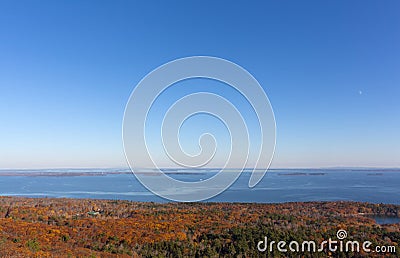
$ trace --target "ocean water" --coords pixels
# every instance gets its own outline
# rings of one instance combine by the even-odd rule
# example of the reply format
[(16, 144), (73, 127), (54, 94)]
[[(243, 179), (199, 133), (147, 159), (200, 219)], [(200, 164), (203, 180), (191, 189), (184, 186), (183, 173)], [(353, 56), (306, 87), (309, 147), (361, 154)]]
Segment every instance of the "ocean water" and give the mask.
[(400, 217), (389, 216), (383, 215), (375, 215), (373, 216), (368, 216), (371, 218), (375, 220), (377, 224), (383, 225), (392, 224), (400, 223)]
[[(231, 187), (219, 195), (206, 201), (219, 202), (246, 202), (269, 203), (315, 201), (338, 201), (336, 200), (400, 204), (400, 170), (390, 169), (375, 170), (317, 169), (308, 170), (304, 169), (277, 169), (269, 170), (260, 183), (254, 188), (248, 188), (250, 173), (244, 172)], [(50, 172), (54, 173), (63, 172), (78, 172), (59, 170), (55, 171), (22, 171), (24, 173), (17, 176), (0, 176), (0, 196), (54, 197), (81, 198), (112, 199), (119, 199), (136, 201), (169, 202), (155, 195), (142, 186), (132, 173), (121, 174), (109, 174), (110, 170), (104, 171), (99, 170), (77, 171), (81, 172), (104, 172), (94, 175), (86, 176), (82, 174), (78, 176), (25, 176), (31, 172)], [(212, 176), (217, 172), (209, 170), (210, 171), (194, 171), (181, 174), (172, 174), (171, 177), (185, 181), (197, 181), (206, 179)], [(6, 172), (10, 175), (10, 171), (0, 171), (0, 175)], [(21, 171), (11, 171), (19, 174)]]

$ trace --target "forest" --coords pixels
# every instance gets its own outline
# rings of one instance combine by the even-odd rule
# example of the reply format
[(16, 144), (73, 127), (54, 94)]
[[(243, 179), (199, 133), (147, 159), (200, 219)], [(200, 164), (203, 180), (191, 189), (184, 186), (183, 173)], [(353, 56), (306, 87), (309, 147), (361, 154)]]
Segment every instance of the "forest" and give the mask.
[(16, 256), (21, 257), (363, 257), (368, 256), (382, 257), (383, 254), (361, 252), (332, 252), (326, 248), (321, 252), (316, 253), (304, 252), (294, 252), (282, 253), (275, 249), (261, 252), (257, 249), (257, 243), (265, 237), (272, 240), (297, 241), (313, 240), (317, 242), (336, 237), (337, 230), (342, 229), (348, 233), (347, 240), (371, 241), (373, 245), (395, 246), (397, 252), (384, 254), (387, 257), (399, 257), (400, 224), (379, 225), (369, 216), (374, 215), (399, 216), (400, 205), (362, 203), (354, 202), (319, 202), (267, 204), (243, 203), (145, 203), (115, 200), (33, 198), (13, 197), (0, 197), (0, 257)]

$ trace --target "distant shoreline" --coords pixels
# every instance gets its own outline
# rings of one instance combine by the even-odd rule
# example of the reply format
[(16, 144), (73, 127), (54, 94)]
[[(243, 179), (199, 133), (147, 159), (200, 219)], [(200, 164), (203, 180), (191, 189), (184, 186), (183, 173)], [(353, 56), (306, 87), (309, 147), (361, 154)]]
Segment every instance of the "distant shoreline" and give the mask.
[[(111, 175), (128, 174), (132, 174), (132, 172), (13, 172), (0, 172), (0, 177), (3, 176), (11, 176), (32, 177), (68, 177), (89, 176), (102, 176)], [(203, 172), (165, 172), (165, 174), (178, 174), (183, 175), (188, 174), (197, 175), (205, 173)], [(135, 172), (137, 173), (141, 173), (149, 175), (158, 175), (154, 172)]]
[[(52, 169), (8, 169), (0, 169), (0, 177), (5, 176), (37, 177), (66, 177), (89, 176), (100, 176), (126, 174), (132, 174), (132, 172), (127, 169)], [(320, 169), (316, 168), (305, 169), (301, 168), (297, 169), (293, 168), (287, 169), (268, 169), (268, 172), (277, 173), (282, 176), (322, 176), (329, 172), (340, 172), (344, 171), (349, 172), (368, 172), (368, 176), (380, 176), (385, 172), (400, 172), (400, 168), (325, 168)], [(216, 168), (204, 169), (195, 169), (191, 170), (166, 168), (168, 169), (162, 169), (165, 174), (174, 175), (201, 175), (207, 173), (217, 173), (220, 169)], [(143, 169), (143, 171), (134, 172), (137, 174), (158, 175), (157, 171)], [(250, 168), (245, 168), (243, 172), (248, 173), (254, 171)], [(226, 172), (236, 172), (236, 169), (227, 169)], [(262, 168), (257, 170), (262, 171)]]

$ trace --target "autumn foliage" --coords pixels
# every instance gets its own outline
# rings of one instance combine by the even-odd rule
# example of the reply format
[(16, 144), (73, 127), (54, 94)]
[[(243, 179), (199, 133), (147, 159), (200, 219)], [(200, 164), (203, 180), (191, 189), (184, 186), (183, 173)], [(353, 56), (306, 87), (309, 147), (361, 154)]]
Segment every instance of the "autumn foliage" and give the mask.
[[(292, 239), (301, 240), (310, 239), (318, 241), (335, 236), (337, 229), (346, 229), (350, 236), (361, 241), (367, 239), (381, 245), (395, 245), (398, 253), (390, 254), (394, 257), (399, 254), (398, 243), (400, 239), (400, 224), (380, 226), (365, 214), (382, 214), (398, 216), (399, 206), (348, 202), (323, 202), (268, 204), (196, 203), (176, 203), (160, 204), (105, 200), (29, 198), (9, 197), (0, 197), (0, 256), (41, 257), (148, 257), (156, 256), (161, 257), (254, 257), (266, 255), (279, 256), (279, 253), (258, 253), (256, 243), (267, 235), (272, 239)], [(331, 255), (328, 250), (319, 257)], [(293, 257), (311, 255), (298, 253)]]

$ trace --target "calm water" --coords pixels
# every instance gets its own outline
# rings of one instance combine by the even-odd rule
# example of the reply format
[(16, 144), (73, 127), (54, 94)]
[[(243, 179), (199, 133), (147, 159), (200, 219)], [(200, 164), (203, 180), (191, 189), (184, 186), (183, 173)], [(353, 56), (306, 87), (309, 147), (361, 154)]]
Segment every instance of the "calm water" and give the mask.
[[(400, 170), (393, 170), (389, 171), (383, 170), (358, 170), (273, 170), (268, 172), (261, 182), (253, 190), (247, 187), (250, 173), (243, 173), (237, 181), (227, 190), (221, 194), (209, 200), (217, 202), (257, 202), (264, 203), (310, 201), (332, 201), (336, 200), (357, 201), (400, 204)], [(24, 176), (0, 176), (0, 195), (13, 196), (86, 198), (114, 199), (123, 199), (137, 201), (145, 201), (164, 202), (167, 201), (154, 195), (142, 186), (132, 174), (108, 174), (101, 176), (42, 176), (38, 177)], [(215, 174), (215, 172), (204, 172), (193, 174), (173, 175), (174, 178), (186, 181), (194, 181), (203, 180)], [(189, 189), (195, 192), (196, 189)]]
[(377, 222), (375, 223), (382, 225), (389, 224), (393, 224), (400, 223), (400, 217), (388, 216), (380, 215), (377, 215), (373, 216), (369, 216), (372, 218)]

